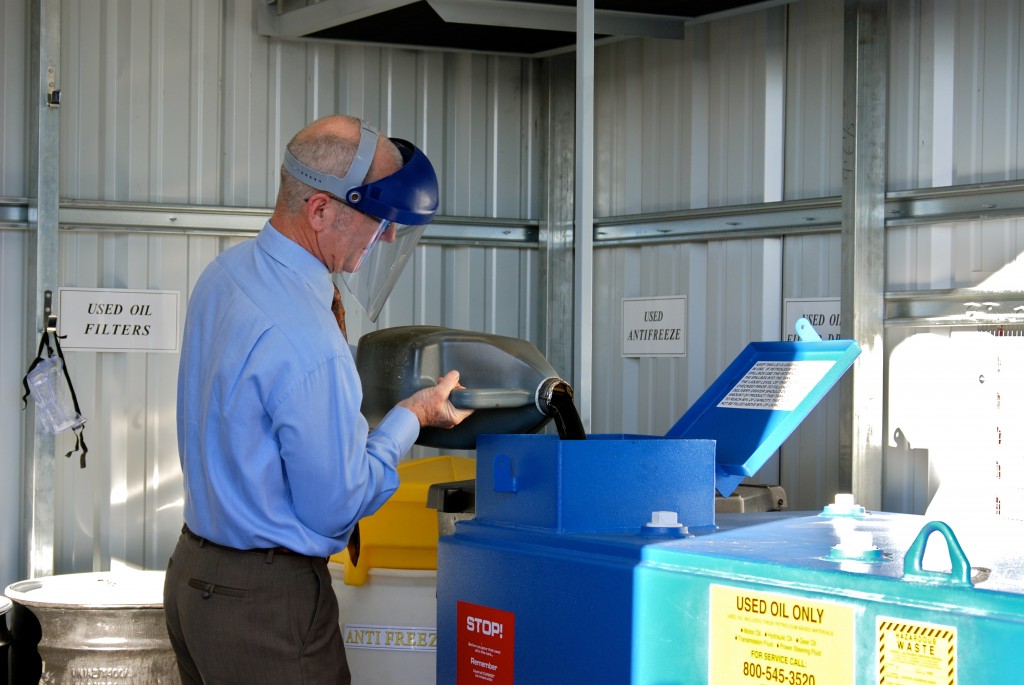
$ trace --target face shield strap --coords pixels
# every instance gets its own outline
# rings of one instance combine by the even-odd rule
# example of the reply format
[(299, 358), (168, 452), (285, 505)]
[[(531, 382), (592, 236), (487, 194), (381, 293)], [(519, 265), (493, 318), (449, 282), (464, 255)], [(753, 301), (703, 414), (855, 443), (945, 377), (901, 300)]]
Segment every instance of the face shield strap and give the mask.
[(377, 130), (371, 125), (361, 121), (359, 142), (356, 153), (344, 178), (317, 171), (299, 161), (286, 148), (284, 156), (283, 165), (286, 171), (296, 179), (318, 190), (327, 192), (353, 206), (363, 198), (360, 188), (364, 183), (375, 153), (378, 137)]

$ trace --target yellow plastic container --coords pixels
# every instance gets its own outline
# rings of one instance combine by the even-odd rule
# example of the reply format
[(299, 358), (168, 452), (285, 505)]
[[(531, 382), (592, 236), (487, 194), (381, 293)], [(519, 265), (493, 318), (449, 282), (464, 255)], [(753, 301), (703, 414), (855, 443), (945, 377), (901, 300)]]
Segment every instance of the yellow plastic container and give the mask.
[(373, 567), (396, 569), (436, 570), (438, 534), (437, 511), (426, 506), (429, 487), (433, 484), (472, 479), (476, 474), (476, 462), (473, 458), (453, 456), (440, 456), (403, 462), (398, 466), (399, 486), (393, 496), (374, 514), (360, 521), (360, 552), (357, 566), (351, 565), (347, 549), (332, 556), (331, 560), (344, 565), (344, 582), (348, 585), (362, 586), (366, 582), (368, 570)]

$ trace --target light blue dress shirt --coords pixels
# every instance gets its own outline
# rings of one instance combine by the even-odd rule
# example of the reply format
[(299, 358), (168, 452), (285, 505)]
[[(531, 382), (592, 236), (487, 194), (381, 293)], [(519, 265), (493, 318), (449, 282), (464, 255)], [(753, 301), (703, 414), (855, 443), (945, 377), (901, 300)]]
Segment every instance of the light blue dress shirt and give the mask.
[(377, 510), (398, 487), (397, 464), (418, 437), (419, 422), (411, 410), (393, 408), (371, 433), (361, 412), (362, 390), (352, 354), (330, 309), (334, 288), (329, 272), (315, 257), (267, 223), (258, 236), (223, 252), (202, 273), (189, 298), (178, 379), (177, 430), (185, 490), (184, 518), (191, 531), (216, 543), (240, 549), (282, 546), (306, 555), (326, 557), (343, 549), (355, 522)]

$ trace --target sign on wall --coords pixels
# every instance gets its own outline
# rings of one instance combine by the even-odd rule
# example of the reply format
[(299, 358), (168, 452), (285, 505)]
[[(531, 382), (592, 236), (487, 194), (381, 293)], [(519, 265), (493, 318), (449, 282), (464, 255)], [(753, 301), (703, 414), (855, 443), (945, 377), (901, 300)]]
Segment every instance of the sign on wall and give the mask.
[(656, 356), (686, 356), (686, 296), (669, 296), (649, 298), (624, 298), (622, 302), (623, 320), (622, 356), (629, 357)]
[(62, 348), (66, 350), (81, 350), (135, 352), (177, 352), (179, 344), (179, 291), (78, 288), (60, 288), (58, 292), (58, 334), (62, 336)]
[(797, 341), (798, 337), (795, 331), (796, 323), (799, 318), (806, 318), (822, 340), (841, 340), (840, 329), (840, 298), (795, 298), (785, 300), (784, 309), (784, 328), (782, 337), (783, 341)]

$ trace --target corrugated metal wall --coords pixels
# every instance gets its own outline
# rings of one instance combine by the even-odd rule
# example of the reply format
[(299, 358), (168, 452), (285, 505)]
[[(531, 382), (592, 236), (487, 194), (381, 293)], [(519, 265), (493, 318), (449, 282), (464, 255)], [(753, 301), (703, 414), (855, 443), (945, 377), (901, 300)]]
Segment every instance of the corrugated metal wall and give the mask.
[[(24, 319), (26, 273), (25, 266), (28, 235), (7, 211), (15, 208), (0, 201), (0, 319), (3, 323), (0, 327), (0, 436), (4, 437), (0, 451), (0, 473), (7, 474), (0, 478), (0, 583), (16, 581), (20, 566), (20, 506), (23, 422), (20, 380), (25, 370), (26, 361)], [(26, 55), (28, 48), (28, 3), (0, 0), (0, 198), (24, 198), (27, 194), (27, 114), (25, 98), (28, 74)]]
[(25, 230), (8, 230), (0, 227), (0, 321), (6, 322), (0, 329), (0, 433), (4, 438), (0, 450), (0, 487), (0, 583), (17, 581), (21, 560), (20, 524), (21, 513), (20, 507), (24, 417), (21, 407), (22, 386), (20, 381), (27, 368), (27, 354), (24, 343), (25, 335), (23, 326), (26, 292), (25, 255), (29, 238)]
[[(379, 124), (386, 133), (415, 140), (433, 160), (442, 184), (441, 214), (526, 219), (536, 218), (536, 63), (517, 58), (306, 42), (282, 42), (255, 36), (254, 2), (63, 2), (62, 8), (61, 198), (101, 202), (117, 223), (99, 230), (62, 231), (59, 245), (61, 286), (174, 290), (187, 294), (204, 266), (224, 248), (243, 237), (157, 233), (132, 226), (117, 214), (122, 203), (162, 203), (263, 208), (273, 205), (281, 150), (289, 137), (311, 119), (333, 112), (353, 113)], [(176, 354), (68, 352), (68, 362), (88, 424), (89, 468), (59, 458), (56, 479), (56, 572), (128, 566), (162, 568), (181, 527), (181, 486), (174, 425), (174, 393), (178, 360)], [(417, 252), (376, 325), (431, 323), (529, 338), (537, 335), (536, 250), (481, 244), (426, 244)], [(27, 364), (21, 349), (2, 357), (15, 370)], [(372, 326), (358, 315), (348, 328), (355, 337)], [(5, 284), (18, 274), (6, 268), (4, 296), (24, 299)], [(24, 114), (17, 99), (6, 95), (0, 104)], [(5, 403), (3, 418), (15, 422), (20, 414)], [(56, 443), (59, 455), (71, 448), (63, 434)], [(10, 320), (25, 320), (23, 311), (10, 311)], [(18, 262), (24, 257), (7, 250), (4, 257)], [(11, 232), (21, 248), (25, 233)], [(3, 0), (8, 15), (16, 0)], [(18, 168), (5, 160), (5, 172)]]
[[(112, 211), (129, 202), (263, 208), (272, 204), (280, 152), (288, 137), (312, 118), (335, 111), (355, 112), (423, 145), (441, 173), (443, 215), (537, 220), (541, 204), (537, 60), (268, 39), (255, 35), (254, 2), (66, 1), (62, 3), (61, 196), (104, 203)], [(814, 0), (692, 26), (685, 41), (630, 40), (597, 48), (595, 103), (596, 218), (840, 195), (842, 187), (843, 0)], [(839, 296), (840, 240), (837, 232), (596, 247), (594, 337), (619, 341), (622, 297), (688, 295), (688, 355), (673, 359), (622, 359), (618, 344), (594, 346), (594, 431), (663, 434), (749, 340), (779, 338), (785, 298)], [(1021, 0), (891, 0), (890, 190), (1020, 178), (1019, 49)], [(74, 353), (68, 359), (87, 415), (91, 463), (86, 471), (59, 459), (57, 571), (126, 565), (162, 567), (180, 520), (180, 488), (172, 417), (176, 354)], [(420, 248), (378, 324), (437, 323), (536, 339), (543, 310), (536, 250), (530, 246), (430, 244)], [(152, 233), (124, 223), (106, 229), (65, 231), (60, 237), (60, 284), (187, 291), (205, 264), (238, 236)], [(888, 289), (927, 289), (991, 283), (1000, 274), (1018, 287), (1021, 232), (1014, 220), (889, 229)], [(21, 0), (0, 0), (3, 34), (0, 99), (0, 196), (25, 196), (25, 9)], [(818, 507), (838, 486), (838, 400), (830, 395), (783, 448), (775, 469), (795, 508)], [(0, 334), (0, 428), (20, 436), (20, 376), (27, 361), (20, 327), (5, 326)], [(0, 231), (0, 316), (23, 323), (24, 260), (30, 233), (18, 227)], [(904, 501), (910, 478), (887, 493), (888, 502)], [(890, 351), (914, 333), (890, 330)], [(8, 440), (4, 465), (21, 457)], [(356, 320), (356, 336), (371, 326)]]
[(0, 197), (25, 197), (27, 193), (25, 176), (27, 161), (26, 138), (27, 114), (25, 105), (28, 71), (25, 59), (28, 48), (28, 35), (26, 29), (28, 18), (28, 3), (5, 0), (0, 3)]
[[(635, 41), (599, 48), (596, 66), (598, 191), (595, 216), (611, 216), (725, 205), (840, 196), (842, 189), (843, 2), (803, 2), (688, 29), (686, 42)], [(618, 341), (622, 325), (616, 314), (621, 297), (690, 294), (688, 358), (624, 360), (618, 346), (595, 347), (595, 424), (607, 429), (659, 433), (669, 428), (747, 341), (778, 337), (779, 312), (785, 299), (839, 297), (842, 241), (837, 233), (786, 236), (779, 270), (768, 269), (769, 244), (775, 238), (676, 245), (599, 247), (595, 270), (602, 275), (595, 296), (596, 337)], [(895, 191), (1022, 178), (1020, 93), (1022, 4), (1018, 1), (891, 1), (890, 6), (890, 114), (888, 188)], [(975, 287), (1019, 292), (1024, 282), (1017, 258), (1021, 251), (1017, 220), (893, 228), (887, 232), (887, 291)], [(819, 508), (839, 488), (838, 397), (833, 392), (782, 448), (778, 476), (797, 508)], [(888, 430), (887, 507), (904, 510), (903, 454)], [(784, 91), (784, 117), (772, 114), (777, 102), (766, 82)], [(779, 135), (785, 140), (781, 170), (771, 143)], [(704, 293), (703, 309), (694, 306), (693, 293)], [(774, 466), (769, 465), (760, 476), (771, 480)], [(777, 77), (780, 58), (785, 65), (783, 82)]]
[(458, 216), (536, 218), (537, 199), (530, 179), (536, 168), (534, 64), (517, 58), (339, 45), (325, 42), (271, 40), (255, 35), (254, 2), (184, 2), (87, 0), (62, 4), (62, 196), (75, 199), (256, 207), (273, 206), (281, 151), (289, 138), (312, 119), (332, 113), (353, 113), (379, 125), (386, 134), (412, 139), (430, 156), (442, 181), (441, 214)]
[[(1020, 49), (1024, 7), (1018, 0), (936, 0), (932, 2), (896, 2), (892, 6), (889, 159), (889, 188), (896, 190), (998, 182), (1024, 178), (1024, 114), (1020, 103), (1024, 56)], [(1005, 362), (1024, 353), (1024, 338), (1002, 338), (998, 353), (991, 333), (975, 333), (969, 328), (895, 326), (887, 329), (888, 398), (883, 504), (888, 509), (921, 512), (930, 504), (955, 508), (992, 515), (996, 507), (978, 495), (998, 495), (993, 455), (1013, 456), (1013, 463), (1021, 460), (1020, 442), (997, 444), (996, 434), (1011, 430), (1017, 421), (1006, 409), (1019, 406), (1019, 371), (1013, 384), (996, 382), (1012, 366)], [(1024, 302), (1024, 231), (1020, 219), (1010, 218), (895, 227), (887, 230), (886, 287), (892, 291), (924, 291), (973, 288), (1005, 294), (1003, 308)], [(1020, 503), (1023, 491), (1016, 491), (1016, 513), (1008, 506), (1000, 514), (1024, 518)], [(947, 495), (935, 497), (941, 481), (947, 484)]]
[[(841, 192), (842, 62), (842, 1), (794, 4), (689, 28), (685, 42), (635, 41), (600, 48), (596, 64), (598, 190), (595, 217), (834, 196)], [(718, 240), (696, 243), (598, 248), (594, 272), (601, 274), (595, 295), (595, 336), (617, 344), (595, 346), (594, 424), (608, 431), (664, 434), (750, 341), (781, 339), (783, 297), (839, 297), (839, 235)], [(759, 480), (784, 483), (795, 505), (814, 507), (838, 486), (838, 402), (830, 400), (814, 413), (783, 449), (782, 466), (772, 460), (759, 475)], [(686, 358), (629, 359), (621, 357), (621, 298), (687, 294), (689, 332)]]

